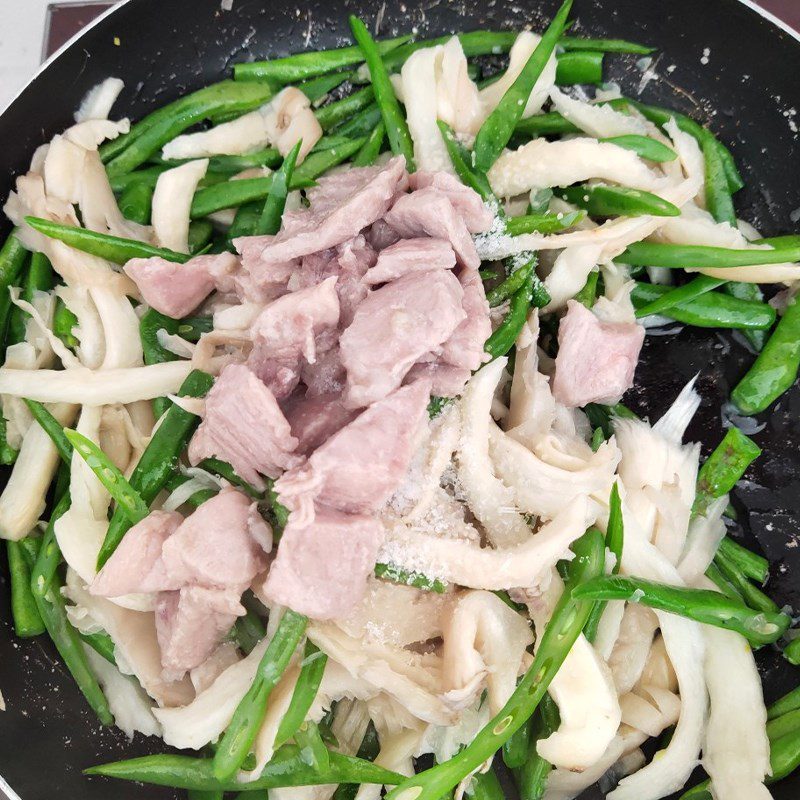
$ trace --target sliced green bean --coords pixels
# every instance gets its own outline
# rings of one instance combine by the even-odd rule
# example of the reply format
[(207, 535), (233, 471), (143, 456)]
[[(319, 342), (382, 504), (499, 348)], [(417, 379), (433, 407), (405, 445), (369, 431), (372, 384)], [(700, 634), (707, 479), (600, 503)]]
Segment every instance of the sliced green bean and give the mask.
[(293, 188), (299, 188), (298, 184), (312, 181), (332, 168), (345, 161), (356, 154), (366, 142), (366, 137), (350, 140), (348, 143), (319, 152), (310, 154), (303, 163), (294, 169)]
[(405, 780), (387, 794), (388, 800), (399, 800), (404, 797), (412, 797), (416, 800), (439, 800), (496, 753), (503, 745), (533, 714), (584, 626), (593, 606), (592, 602), (577, 601), (573, 599), (578, 588), (602, 572), (604, 540), (597, 530), (590, 530), (574, 543), (572, 548), (576, 555), (569, 565), (568, 579), (563, 593), (540, 640), (533, 662), (506, 704), (498, 713), (473, 739), (469, 744), (451, 759)]
[[(237, 81), (261, 81), (267, 79), (283, 84), (293, 83), (340, 70), (346, 67), (362, 63), (364, 59), (361, 48), (356, 45), (336, 49), (298, 53), (286, 57), (234, 65), (234, 76)], [(385, 55), (409, 41), (410, 35), (375, 42), (379, 54)]]
[(241, 489), (252, 498), (257, 500), (262, 498), (262, 493), (239, 476), (230, 464), (221, 460), (214, 458), (208, 458), (201, 461), (198, 465), (198, 467), (225, 479), (225, 480)]
[(375, 94), (372, 86), (366, 86), (341, 99), (328, 104), (316, 110), (315, 115), (323, 130), (327, 131), (350, 119), (356, 114), (371, 106), (375, 100)]
[(488, 771), (475, 773), (466, 790), (466, 795), (473, 800), (505, 800), (505, 795), (494, 768), (490, 768)]
[(766, 581), (769, 574), (769, 563), (767, 559), (753, 552), (734, 541), (730, 536), (726, 536), (721, 541), (717, 551), (725, 556), (748, 578), (762, 584)]
[(578, 50), (587, 51), (595, 50), (604, 52), (625, 53), (643, 55), (648, 55), (656, 50), (656, 48), (620, 39), (585, 38), (568, 36), (562, 36), (558, 44), (566, 51)]
[(70, 508), (70, 500), (69, 493), (65, 492), (58, 500), (52, 512), (40, 545), (37, 558), (31, 570), (31, 589), (34, 595), (39, 599), (45, 598), (55, 579), (58, 567), (61, 561), (61, 552), (55, 537), (54, 528), (56, 522)]
[(712, 581), (723, 594), (728, 597), (739, 602), (745, 603), (743, 596), (736, 587), (722, 572), (715, 562), (712, 561), (707, 568), (705, 574), (708, 579)]
[(734, 248), (723, 248), (700, 245), (686, 245), (651, 242), (638, 242), (630, 245), (616, 260), (634, 266), (653, 266), (669, 268), (723, 269), (799, 261), (800, 257), (800, 247), (796, 246), (769, 250)]
[(31, 589), (31, 571), (33, 564), (31, 557), (22, 541), (7, 540), (7, 549), (8, 569), (11, 582), (11, 610), (16, 635), (21, 638), (29, 638), (39, 635), (45, 631), (45, 626), (43, 622), (34, 596)]
[(109, 635), (104, 631), (100, 631), (92, 634), (79, 633), (80, 638), (107, 661), (112, 664), (117, 665), (115, 654), (115, 646), (113, 641)]
[(220, 741), (213, 759), (213, 775), (221, 782), (226, 782), (236, 774), (251, 748), (265, 715), (269, 696), (288, 666), (298, 644), (305, 632), (308, 619), (288, 608), (283, 615), (273, 637), (264, 653), (257, 669), (253, 684), (237, 706), (230, 723)]
[(795, 771), (800, 765), (800, 731), (796, 730), (782, 737), (770, 741), (770, 753), (771, 775), (764, 781), (768, 784), (772, 784), (783, 779)]
[(496, 107), (484, 122), (477, 134), (474, 147), (474, 165), (486, 174), (511, 139), (517, 124), (522, 117), (524, 110), (535, 84), (549, 60), (562, 33), (572, 4), (572, 0), (565, 0), (551, 24), (542, 36), (541, 40), (514, 82), (505, 93)]
[[(178, 356), (162, 346), (157, 335), (160, 329), (171, 335), (178, 333), (180, 322), (150, 308), (141, 317), (139, 326), (140, 340), (142, 345), (144, 364), (149, 365), (174, 361), (178, 360)], [(170, 400), (165, 397), (153, 398), (152, 404), (156, 419), (160, 418), (170, 406)]]
[(779, 610), (777, 604), (760, 589), (750, 582), (737, 566), (723, 552), (715, 554), (714, 563), (728, 582), (733, 585), (745, 604), (751, 608), (764, 612), (774, 613)]
[(323, 677), (328, 658), (326, 654), (320, 651), (311, 641), (307, 641), (300, 673), (288, 708), (279, 726), (274, 745), (278, 747), (290, 740), (298, 731), (305, 720), (309, 710), (315, 699)]
[(303, 142), (300, 139), (286, 156), (281, 166), (273, 175), (273, 180), (259, 219), (254, 229), (255, 235), (274, 235), (280, 230), (282, 218), (297, 159)]
[(446, 123), (442, 121), (436, 121), (440, 130), (449, 156), (455, 170), (461, 182), (468, 186), (478, 193), (485, 202), (490, 203), (501, 213), (501, 207), (490, 185), (486, 175), (473, 168), (471, 154), (458, 139), (452, 128)]
[(341, 71), (323, 75), (304, 81), (297, 86), (306, 96), (313, 105), (317, 104), (322, 100), (331, 92), (349, 79), (350, 72), (346, 71)]
[(550, 135), (562, 135), (576, 133), (580, 133), (581, 129), (569, 121), (557, 112), (549, 112), (534, 115), (518, 121), (514, 129), (515, 136), (533, 138)]
[(673, 204), (652, 193), (627, 187), (597, 184), (570, 187), (554, 190), (556, 194), (571, 203), (585, 209), (592, 217), (603, 217), (626, 216), (633, 217), (646, 215), (674, 217), (680, 215), (680, 209)]
[(736, 229), (737, 221), (732, 198), (720, 152), (713, 137), (704, 136), (701, 144), (705, 165), (705, 189), (706, 207), (717, 222), (726, 222)]
[(5, 241), (0, 251), (0, 331), (2, 351), (4, 351), (9, 320), (12, 306), (9, 287), (18, 286), (27, 260), (27, 252), (15, 234), (16, 230), (12, 232)]
[(33, 417), (50, 438), (55, 446), (63, 463), (69, 467), (72, 459), (73, 448), (64, 432), (64, 428), (42, 403), (24, 398), (26, 404)]
[(487, 293), (487, 300), (492, 308), (499, 306), (517, 292), (531, 277), (535, 270), (537, 260), (535, 257), (524, 262), (519, 266), (501, 283)]
[(767, 718), (771, 720), (793, 711), (800, 709), (800, 688), (799, 686), (776, 701), (767, 708)]
[(545, 793), (547, 785), (547, 779), (552, 769), (552, 765), (538, 754), (537, 746), (539, 741), (548, 737), (557, 730), (560, 723), (558, 708), (550, 695), (545, 695), (542, 699), (535, 718), (535, 730), (530, 742), (528, 757), (522, 767), (515, 774), (516, 783), (520, 796), (520, 800), (541, 800)]
[[(202, 218), (221, 210), (229, 208), (235, 208), (252, 201), (263, 200), (267, 197), (273, 183), (274, 175), (265, 177), (231, 180), (215, 184), (199, 190), (195, 193), (191, 206), (190, 215), (192, 219)], [(291, 189), (305, 188), (311, 184), (305, 180), (299, 179), (292, 182)], [(325, 155), (324, 152), (316, 155)]]
[(119, 200), (119, 208), (125, 218), (140, 224), (149, 224), (151, 216), (154, 187), (146, 181), (130, 183), (123, 191)]
[(562, 86), (569, 86), (579, 84), (591, 84), (598, 85), (603, 82), (603, 61), (604, 53), (600, 51), (588, 51), (572, 50), (558, 55), (557, 60), (556, 84)]
[(372, 132), (377, 124), (382, 121), (382, 115), (377, 103), (372, 103), (363, 110), (351, 118), (339, 125), (334, 130), (335, 133), (352, 139), (367, 136)]
[[(29, 303), (33, 302), (36, 292), (49, 292), (54, 286), (54, 274), (52, 266), (47, 256), (42, 253), (32, 253), (30, 259), (20, 298)], [(25, 340), (27, 322), (31, 316), (16, 304), (11, 310), (7, 338), (8, 344), (16, 344)]]
[(407, 169), (412, 172), (415, 170), (414, 159), (414, 147), (405, 117), (393, 89), (387, 69), (382, 60), (381, 54), (367, 28), (361, 20), (351, 15), (349, 19), (352, 32), (361, 50), (370, 73), (370, 78), (376, 101), (380, 109), (392, 152), (405, 157)]
[(758, 612), (715, 591), (673, 586), (639, 578), (616, 575), (596, 578), (572, 592), (577, 600), (621, 600), (640, 603), (649, 607), (675, 614), (706, 624), (740, 633), (754, 645), (770, 644), (778, 640), (786, 632), (792, 620), (785, 614), (766, 611)]
[(800, 731), (800, 711), (795, 710), (769, 721), (766, 726), (766, 731), (770, 741), (778, 739), (788, 734), (796, 731)]
[(367, 140), (358, 152), (353, 160), (353, 166), (360, 167), (370, 166), (374, 164), (381, 152), (386, 135), (385, 123), (381, 120), (369, 135)]
[[(358, 758), (370, 761), (374, 761), (380, 751), (380, 746), (376, 730), (372, 722), (370, 720), (357, 754)], [(343, 783), (338, 786), (333, 796), (333, 800), (354, 800), (359, 789), (359, 785), (354, 783)]]
[(76, 315), (66, 306), (61, 298), (57, 298), (53, 321), (53, 333), (69, 348), (74, 350), (79, 345), (79, 341), (73, 332), (74, 328), (79, 324)]
[(575, 296), (575, 300), (590, 309), (594, 306), (597, 298), (597, 289), (599, 278), (599, 270), (593, 270), (588, 276), (584, 285), (581, 289)]
[(531, 214), (512, 217), (508, 217), (505, 221), (507, 235), (515, 236), (530, 233), (538, 233), (546, 235), (558, 232), (581, 222), (586, 216), (586, 212), (582, 210), (572, 212), (560, 213)]
[(533, 271), (528, 279), (523, 285), (511, 298), (508, 312), (502, 322), (486, 341), (484, 349), (491, 355), (492, 359), (506, 355), (514, 345), (525, 322), (533, 299)]
[(391, 582), (441, 594), (447, 592), (447, 584), (437, 578), (430, 578), (421, 573), (417, 572), (404, 570), (396, 565), (388, 563), (377, 563), (374, 569), (374, 573), (377, 577)]
[[(180, 456), (200, 419), (172, 403), (141, 456), (129, 479), (129, 483), (147, 504), (152, 503), (178, 465)], [(131, 526), (131, 522), (121, 508), (117, 508), (112, 517), (98, 556), (98, 570), (104, 565)], [(207, 393), (213, 383), (213, 377), (201, 371), (195, 370), (188, 375), (178, 392), (178, 396), (201, 397)]]
[(641, 307), (636, 309), (636, 317), (641, 318), (657, 314), (661, 314), (675, 307), (681, 305), (717, 288), (725, 283), (725, 281), (704, 275), (700, 275), (687, 283), (664, 293), (655, 300)]
[(329, 769), (329, 752), (322, 738), (319, 727), (314, 721), (304, 721), (294, 735), (295, 742), (300, 749), (302, 759), (316, 770), (323, 771)]
[(195, 220), (190, 223), (188, 235), (188, 245), (189, 251), (192, 256), (199, 254), (204, 250), (211, 240), (214, 232), (213, 225), (210, 220), (202, 219)]
[(658, 163), (670, 162), (677, 158), (677, 153), (670, 147), (651, 137), (640, 135), (629, 134), (599, 139), (603, 142), (614, 144), (625, 149), (631, 150), (644, 159)]
[(506, 767), (513, 770), (519, 769), (524, 765), (528, 758), (531, 738), (533, 734), (534, 720), (535, 714), (528, 722), (519, 728), (504, 744), (502, 750), (502, 755), (503, 761)]

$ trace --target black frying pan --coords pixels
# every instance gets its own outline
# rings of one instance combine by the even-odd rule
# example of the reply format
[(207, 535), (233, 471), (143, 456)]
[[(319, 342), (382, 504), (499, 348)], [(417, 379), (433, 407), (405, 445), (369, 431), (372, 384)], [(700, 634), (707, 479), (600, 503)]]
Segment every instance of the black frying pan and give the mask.
[[(379, 4), (365, 0), (326, 0), (301, 4), (279, 0), (233, 0), (233, 11), (222, 11), (219, 0), (129, 0), (70, 46), (42, 72), (0, 118), (0, 198), (6, 198), (15, 175), (25, 171), (34, 148), (71, 124), (72, 112), (87, 89), (109, 75), (123, 78), (127, 86), (114, 112), (136, 118), (190, 90), (227, 76), (236, 61), (339, 45), (348, 39), (347, 14), (356, 12), (373, 24)], [(733, 150), (748, 185), (737, 197), (739, 212), (771, 236), (793, 230), (789, 214), (800, 205), (800, 146), (790, 123), (800, 104), (800, 41), (736, 0), (575, 0), (576, 32), (593, 36), (623, 37), (659, 46), (657, 70), (665, 78), (647, 84), (640, 97), (693, 114), (709, 124)], [(91, 764), (156, 750), (156, 743), (139, 738), (130, 745), (120, 732), (101, 729), (46, 640), (15, 641), (11, 628), (7, 585), (0, 586), (0, 686), (8, 707), (0, 716), (0, 773), (24, 800), (173, 798), (173, 792), (81, 777), (80, 769)], [(797, 534), (800, 517), (800, 392), (796, 387), (760, 420), (766, 427), (755, 437), (765, 452), (734, 495), (745, 537), (759, 546), (772, 562), (771, 596), (800, 610), (800, 550)], [(719, 409), (752, 357), (727, 335), (688, 329), (670, 337), (648, 338), (629, 402), (638, 412), (659, 416), (690, 377), (700, 372), (698, 386), (704, 402), (688, 434), (709, 449), (723, 436)], [(385, 0), (380, 33), (409, 32), (413, 27), (430, 35), (485, 27), (518, 29), (529, 23), (539, 30), (558, 5), (554, 0), (494, 0), (471, 7), (465, 0)], [(758, 655), (768, 702), (792, 688), (800, 675), (768, 648)], [(627, 94), (636, 93), (642, 76), (631, 57), (609, 58), (609, 78), (619, 81)], [(800, 774), (773, 789), (776, 800), (796, 800), (800, 794)], [(705, 48), (710, 49), (707, 66), (700, 63)], [(3, 565), (0, 583), (8, 583)]]

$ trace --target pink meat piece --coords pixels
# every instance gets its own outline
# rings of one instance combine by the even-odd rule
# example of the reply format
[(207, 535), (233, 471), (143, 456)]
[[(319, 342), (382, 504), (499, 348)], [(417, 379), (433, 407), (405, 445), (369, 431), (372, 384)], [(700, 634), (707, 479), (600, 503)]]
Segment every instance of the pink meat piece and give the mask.
[(337, 277), (331, 277), (317, 285), (287, 294), (270, 303), (261, 313), (250, 328), (254, 346), (247, 363), (278, 399), (286, 398), (299, 383), (302, 362), (315, 363), (317, 350), (316, 339), (327, 330), (335, 329), (339, 320), (339, 301), (336, 289)]
[(385, 166), (357, 168), (319, 181), (319, 189), (312, 195), (311, 206), (302, 217), (298, 214), (289, 229), (285, 229), (262, 248), (259, 261), (247, 266), (258, 283), (269, 280), (276, 265), (341, 244), (354, 237), (363, 229), (383, 217), (396, 195), (401, 182), (406, 180), (405, 161), (401, 156), (392, 159)]
[(346, 380), (346, 373), (341, 361), (340, 349), (337, 343), (325, 351), (318, 354), (316, 361), (312, 364), (304, 363), (301, 368), (301, 379), (307, 388), (306, 397), (315, 397), (328, 394), (341, 394), (344, 388)]
[(366, 273), (363, 282), (369, 285), (374, 285), (389, 282), (412, 272), (453, 268), (456, 264), (455, 254), (449, 242), (441, 239), (429, 238), (415, 238), (400, 241), (382, 250), (378, 256), (375, 266)]
[(124, 266), (124, 270), (137, 285), (146, 303), (157, 311), (172, 318), (182, 318), (197, 308), (216, 287), (217, 281), (225, 283), (238, 267), (238, 259), (231, 253), (197, 256), (182, 265), (159, 257), (130, 259)]
[(431, 186), (400, 196), (384, 218), (403, 238), (419, 237), (425, 235), (446, 240), (450, 242), (460, 264), (468, 268), (477, 270), (480, 265), (480, 260), (467, 225), (453, 206), (447, 194)]
[(379, 219), (372, 225), (366, 233), (366, 237), (371, 246), (378, 252), (396, 243), (400, 240), (399, 234), (383, 220)]
[(206, 457), (217, 457), (229, 462), (240, 477), (256, 486), (263, 486), (259, 473), (276, 478), (282, 471), (298, 464), (300, 460), (293, 452), (297, 444), (272, 392), (245, 365), (232, 364), (225, 367), (207, 396), (204, 419), (191, 440), (188, 451), (190, 462), (196, 464)]
[(464, 291), (462, 305), (466, 317), (443, 346), (441, 356), (442, 361), (453, 366), (472, 371), (476, 370), (489, 358), (483, 346), (492, 332), (489, 306), (487, 301), (483, 283), (477, 271), (464, 270), (460, 276), (460, 282)]
[(413, 364), (448, 340), (466, 316), (462, 306), (463, 290), (452, 271), (441, 270), (434, 272), (411, 273), (372, 292), (357, 309), (352, 323), (340, 337), (341, 359), (347, 373), (346, 403), (353, 408), (366, 406), (386, 396), (399, 386)]
[(292, 433), (298, 440), (297, 452), (307, 456), (354, 419), (357, 414), (356, 411), (346, 408), (338, 394), (324, 394), (317, 396), (308, 396), (291, 400), (284, 409), (286, 417), (291, 426)]
[(464, 184), (453, 175), (445, 172), (417, 172), (409, 176), (409, 181), (412, 191), (430, 187), (440, 190), (448, 196), (454, 208), (464, 221), (469, 231), (474, 234), (485, 232), (491, 229), (494, 221), (494, 214), (485, 204), (477, 192)]
[(315, 619), (341, 618), (347, 616), (363, 597), (369, 575), (373, 569), (384, 533), (382, 524), (376, 519), (366, 516), (345, 514), (325, 507), (317, 507), (312, 524), (302, 525), (290, 518), (281, 539), (276, 560), (272, 564), (263, 588), (264, 594), (273, 601)]
[(168, 577), (162, 557), (162, 546), (183, 522), (183, 517), (178, 512), (152, 511), (144, 520), (131, 528), (95, 578), (90, 588), (91, 594), (107, 597), (116, 597), (133, 593), (149, 593), (180, 588), (180, 582)]
[(345, 328), (351, 323), (357, 307), (367, 296), (369, 292), (363, 281), (364, 277), (375, 263), (377, 257), (375, 251), (366, 241), (365, 236), (359, 235), (337, 247), (337, 260), (339, 267), (339, 280), (337, 284), (341, 310), (340, 327)]
[(178, 680), (188, 671), (202, 664), (214, 651), (230, 630), (238, 616), (243, 616), (246, 612), (240, 601), (241, 592), (234, 589), (214, 589), (198, 586), (189, 586), (176, 591), (164, 592), (159, 595), (155, 613), (156, 632), (161, 652), (161, 662), (167, 679)]
[[(241, 258), (241, 267), (224, 287), (218, 286), (223, 291), (236, 293), (242, 301), (266, 302), (284, 293), (287, 282), (299, 267), (299, 260), (290, 260), (283, 262), (271, 262), (268, 266), (261, 263), (261, 252), (277, 238), (271, 235), (260, 236), (242, 237), (233, 240), (234, 245)], [(258, 281), (253, 277), (258, 275)]]
[(259, 514), (256, 504), (241, 491), (228, 488), (198, 507), (164, 543), (162, 553), (163, 562), (167, 575), (179, 585), (197, 584), (213, 588), (239, 588), (240, 594), (267, 565), (265, 549), (271, 549), (271, 531)]
[(274, 485), (280, 499), (290, 510), (298, 512), (300, 520), (306, 520), (312, 515), (314, 501), (350, 513), (372, 513), (382, 507), (403, 480), (427, 420), (427, 407), (430, 395), (430, 382), (418, 381), (401, 388), (371, 406), (329, 439), (310, 456), (306, 465), (285, 473)]
[(471, 370), (455, 366), (437, 360), (427, 362), (423, 361), (417, 362), (411, 369), (406, 376), (404, 383), (409, 384), (419, 380), (425, 380), (431, 382), (431, 394), (440, 397), (456, 397), (460, 395), (472, 374)]
[(559, 349), (555, 364), (555, 377), (553, 383), (553, 395), (557, 401), (569, 407), (580, 407), (592, 402), (611, 404), (618, 402), (626, 390), (632, 387), (634, 374), (645, 333), (641, 325), (634, 323), (617, 323), (601, 322), (592, 312), (576, 301), (569, 300), (567, 314), (561, 319), (558, 336)]

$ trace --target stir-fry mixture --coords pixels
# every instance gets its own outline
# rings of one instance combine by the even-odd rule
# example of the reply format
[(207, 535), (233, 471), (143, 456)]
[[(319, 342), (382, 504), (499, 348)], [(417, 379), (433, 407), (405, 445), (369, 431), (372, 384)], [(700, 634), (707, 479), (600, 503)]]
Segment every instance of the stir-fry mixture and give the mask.
[[(503, 797), (495, 767), (503, 760), (524, 800), (573, 798), (597, 781), (612, 800), (655, 800), (681, 790), (700, 764), (708, 778), (685, 799), (758, 800), (800, 764), (800, 689), (766, 710), (752, 650), (776, 644), (793, 663), (800, 662), (791, 616), (762, 592), (769, 564), (726, 534), (730, 492), (760, 449), (734, 426), (705, 462), (683, 435), (701, 400), (690, 382), (653, 424), (623, 406), (646, 334), (684, 325), (737, 330), (756, 356), (730, 397), (741, 418), (764, 410), (796, 380), (800, 355), (800, 307), (789, 288), (800, 276), (800, 236), (765, 239), (735, 215), (732, 196), (743, 184), (730, 153), (709, 130), (685, 116), (626, 98), (601, 80), (604, 54), (648, 53), (640, 44), (567, 36), (569, 0), (544, 33), (480, 31), (428, 40), (374, 40), (361, 20), (351, 18), (354, 46), (235, 66), (234, 79), (203, 88), (133, 123), (108, 118), (123, 84), (112, 77), (88, 93), (71, 127), (38, 149), (3, 210), (16, 227), (0, 253), (2, 460), (13, 467), (0, 499), (0, 536), (7, 540), (15, 627), (21, 638), (48, 633), (99, 721), (185, 751), (90, 767), (89, 774), (182, 788), (206, 800), (234, 791), (288, 800), (395, 800)], [(759, 283), (779, 288), (767, 304)]]

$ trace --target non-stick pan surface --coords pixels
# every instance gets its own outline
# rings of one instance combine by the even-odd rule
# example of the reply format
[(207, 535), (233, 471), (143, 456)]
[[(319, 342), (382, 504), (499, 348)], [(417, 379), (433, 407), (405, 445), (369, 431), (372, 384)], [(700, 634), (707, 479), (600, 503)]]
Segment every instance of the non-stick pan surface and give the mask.
[[(348, 37), (347, 14), (358, 13), (372, 25), (380, 16), (380, 33), (419, 31), (431, 35), (464, 29), (540, 26), (555, 11), (556, 0), (498, 0), (476, 3), (465, 0), (330, 0), (299, 5), (281, 0), (234, 0), (232, 11), (221, 10), (220, 0), (130, 0), (81, 37), (42, 72), (0, 118), (0, 198), (6, 198), (15, 175), (25, 171), (34, 149), (70, 124), (73, 111), (86, 90), (107, 76), (121, 77), (127, 85), (114, 112), (136, 118), (190, 90), (229, 75), (233, 62), (341, 44)], [(630, 94), (693, 114), (709, 124), (733, 150), (748, 185), (736, 198), (740, 215), (755, 222), (767, 236), (793, 230), (792, 212), (800, 206), (800, 152), (795, 124), (800, 106), (800, 42), (736, 0), (576, 0), (577, 34), (624, 37), (658, 46), (652, 67), (660, 77), (648, 82), (632, 57), (609, 58), (608, 74)], [(123, 734), (99, 727), (46, 639), (16, 641), (11, 629), (5, 564), (0, 570), (0, 684), (8, 709), (0, 715), (0, 773), (24, 800), (173, 798), (173, 792), (82, 778), (80, 770), (88, 765), (158, 749), (152, 740), (127, 741)], [(754, 436), (765, 452), (733, 495), (745, 537), (756, 542), (772, 562), (771, 592), (778, 602), (800, 608), (800, 393), (796, 387), (757, 422), (765, 427)], [(639, 412), (658, 417), (688, 379), (697, 374), (703, 404), (688, 434), (708, 451), (724, 434), (720, 411), (732, 385), (752, 358), (740, 341), (716, 332), (686, 329), (668, 336), (648, 338), (629, 403)], [(758, 654), (768, 702), (793, 687), (800, 676), (769, 648)], [(796, 800), (800, 795), (800, 775), (773, 789), (776, 800)]]

